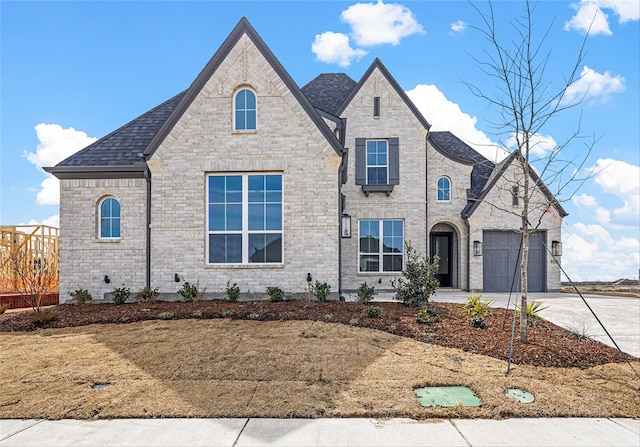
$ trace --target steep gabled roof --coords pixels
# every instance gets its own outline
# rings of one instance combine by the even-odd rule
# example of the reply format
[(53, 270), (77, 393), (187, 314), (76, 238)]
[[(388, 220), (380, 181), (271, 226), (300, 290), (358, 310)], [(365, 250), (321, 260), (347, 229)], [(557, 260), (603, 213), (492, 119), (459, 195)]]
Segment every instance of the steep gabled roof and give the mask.
[(346, 99), (337, 111), (336, 114), (341, 115), (352, 100), (373, 73), (376, 68), (379, 69), (400, 97), (415, 116), (416, 118), (425, 129), (429, 129), (430, 125), (421, 113), (379, 59), (376, 58)]
[[(517, 159), (523, 159), (519, 150), (512, 153), (494, 168), (494, 172), (491, 173), (490, 179), (482, 192), (477, 198), (470, 200), (461, 213), (464, 218), (470, 217), (486, 197), (498, 181), (504, 174), (507, 168)], [(561, 217), (565, 218), (568, 214), (554, 196), (535, 171), (528, 165), (529, 175), (548, 201), (550, 206), (553, 206)]]
[(143, 177), (146, 165), (145, 160), (151, 156), (163, 141), (240, 38), (246, 34), (252, 41), (280, 77), (338, 155), (344, 155), (342, 146), (332, 131), (325, 123), (318, 112), (269, 49), (246, 19), (242, 18), (231, 33), (188, 89), (140, 116), (56, 165), (44, 169), (60, 178)]
[(313, 106), (331, 114), (336, 115), (341, 106), (349, 96), (357, 84), (354, 80), (344, 73), (328, 73), (321, 74), (305, 85), (301, 90), (309, 100)]
[(150, 157), (156, 150), (188, 108), (214, 73), (243, 35), (247, 35), (285, 84), (327, 140), (332, 146), (338, 155), (342, 155), (343, 149), (339, 142), (291, 77), (250, 24), (246, 18), (242, 18), (218, 50), (190, 86), (177, 106), (153, 138), (144, 152), (146, 158)]
[(145, 164), (142, 155), (148, 144), (161, 127), (183, 97), (184, 91), (140, 116), (64, 160), (52, 168), (45, 168), (46, 171), (54, 174), (60, 178), (77, 178), (85, 176), (94, 177), (98, 176), (102, 172), (107, 177), (121, 176), (132, 177), (136, 171), (140, 176), (144, 171)]
[(480, 154), (449, 131), (435, 131), (429, 133), (429, 140), (434, 149), (446, 157), (462, 164), (469, 165), (473, 165), (471, 176), (471, 187), (469, 192), (470, 198), (476, 198), (480, 196), (495, 166), (495, 164)]

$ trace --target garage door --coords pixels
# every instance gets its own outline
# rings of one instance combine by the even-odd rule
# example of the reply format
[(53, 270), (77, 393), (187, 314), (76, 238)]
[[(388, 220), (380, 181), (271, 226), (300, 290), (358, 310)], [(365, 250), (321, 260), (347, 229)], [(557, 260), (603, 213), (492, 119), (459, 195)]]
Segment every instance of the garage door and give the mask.
[[(516, 232), (496, 231), (485, 231), (483, 235), (483, 292), (507, 292), (511, 291), (515, 271), (515, 281), (513, 285), (513, 291), (520, 291), (521, 287), (520, 274), (520, 252), (522, 235)], [(535, 233), (530, 236), (528, 275), (528, 291), (533, 292), (546, 292), (546, 253), (544, 245), (546, 237), (546, 232), (541, 231)]]

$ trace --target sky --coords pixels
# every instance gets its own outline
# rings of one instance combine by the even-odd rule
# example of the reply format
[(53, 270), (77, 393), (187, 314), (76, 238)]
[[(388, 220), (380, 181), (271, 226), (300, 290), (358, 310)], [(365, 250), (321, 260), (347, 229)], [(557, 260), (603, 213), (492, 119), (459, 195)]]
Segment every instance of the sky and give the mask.
[[(489, 3), (461, 1), (179, 1), (0, 1), (0, 225), (35, 224), (59, 225), (59, 183), (41, 168), (55, 164), (187, 88), (242, 17), (246, 17), (298, 85), (302, 87), (319, 74), (341, 72), (358, 81), (376, 57), (380, 59), (436, 131), (449, 130), (488, 157), (496, 157), (495, 145), (509, 149), (513, 137), (494, 125), (501, 116), (488, 100), (500, 97), (503, 85), (485, 70), (493, 50), (481, 32)], [(562, 105), (572, 105), (550, 119), (537, 136), (537, 155), (544, 158), (552, 147), (564, 145), (560, 160), (575, 160), (574, 168), (566, 168), (561, 178), (581, 178), (560, 191), (558, 198), (569, 215), (563, 223), (563, 267), (573, 281), (638, 278), (640, 263), (640, 3), (636, 0), (558, 0), (532, 3), (534, 38), (542, 42), (540, 54), (550, 55), (542, 76), (540, 93), (559, 90), (575, 66), (577, 75), (568, 87)], [(512, 24), (524, 14), (524, 1), (497, 1), (493, 3), (498, 40), (506, 46), (518, 40)], [(576, 59), (584, 43), (584, 57), (576, 67)], [(558, 186), (549, 179), (551, 191), (558, 192)]]

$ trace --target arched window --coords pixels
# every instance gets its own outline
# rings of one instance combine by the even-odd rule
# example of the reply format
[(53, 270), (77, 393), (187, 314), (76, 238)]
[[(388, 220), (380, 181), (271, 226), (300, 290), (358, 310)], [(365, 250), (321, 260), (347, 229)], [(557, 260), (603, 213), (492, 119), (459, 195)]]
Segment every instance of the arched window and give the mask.
[(447, 202), (451, 200), (451, 183), (449, 178), (445, 177), (439, 177), (437, 184), (437, 201), (442, 202)]
[(254, 92), (248, 89), (242, 89), (235, 95), (235, 107), (234, 130), (256, 130), (257, 126), (256, 96)]
[(99, 220), (100, 222), (100, 238), (107, 239), (115, 239), (120, 238), (121, 233), (120, 229), (121, 225), (121, 209), (119, 201), (112, 197), (108, 197), (102, 201), (99, 208), (100, 212)]

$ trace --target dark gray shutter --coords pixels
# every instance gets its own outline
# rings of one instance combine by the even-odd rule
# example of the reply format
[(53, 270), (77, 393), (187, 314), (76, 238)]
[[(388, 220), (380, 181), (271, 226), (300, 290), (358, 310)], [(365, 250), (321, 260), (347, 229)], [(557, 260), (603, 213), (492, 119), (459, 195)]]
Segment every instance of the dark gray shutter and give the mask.
[(366, 185), (366, 140), (363, 138), (356, 138), (356, 145), (355, 168), (355, 184), (360, 185)]
[(389, 139), (389, 171), (388, 176), (389, 180), (389, 184), (394, 185), (399, 184), (399, 138), (395, 137)]

